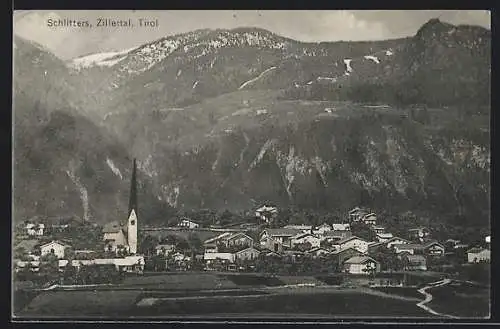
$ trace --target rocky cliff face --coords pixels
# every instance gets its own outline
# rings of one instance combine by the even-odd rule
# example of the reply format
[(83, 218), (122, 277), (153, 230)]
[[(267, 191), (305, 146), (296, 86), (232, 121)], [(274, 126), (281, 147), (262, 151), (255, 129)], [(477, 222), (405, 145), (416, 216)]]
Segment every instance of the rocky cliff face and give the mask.
[[(394, 212), (418, 209), (438, 214), (460, 214), (486, 226), (489, 218), (489, 112), (478, 111), (489, 91), (489, 34), (480, 28), (450, 26), (432, 20), (412, 38), (379, 42), (305, 44), (258, 29), (204, 30), (166, 38), (123, 52), (91, 55), (68, 63), (69, 67), (39, 47), (16, 40), (16, 73), (15, 116), (15, 213), (20, 219), (34, 215), (76, 214), (84, 218), (104, 222), (122, 216), (126, 209), (131, 158), (137, 156), (140, 175), (140, 205), (145, 221), (160, 220), (174, 209), (205, 208), (247, 210), (266, 202), (327, 210), (344, 209), (361, 204)], [(411, 103), (442, 104), (434, 108), (425, 106), (373, 105), (380, 102), (389, 103), (399, 85), (408, 87), (416, 85), (428, 89), (408, 88), (412, 95), (399, 95)], [(447, 107), (455, 97), (468, 100), (470, 113)], [(53, 90), (48, 98), (39, 94), (40, 86)], [(428, 103), (436, 89), (445, 96)], [(441, 87), (454, 83), (448, 90)]]

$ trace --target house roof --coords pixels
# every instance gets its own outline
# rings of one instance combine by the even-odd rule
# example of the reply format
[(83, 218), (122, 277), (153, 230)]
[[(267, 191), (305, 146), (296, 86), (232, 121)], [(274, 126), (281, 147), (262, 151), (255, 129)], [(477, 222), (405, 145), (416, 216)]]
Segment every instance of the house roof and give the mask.
[(346, 231), (347, 232), (350, 232), (347, 230), (331, 230), (326, 232), (325, 233), (324, 231), (323, 236), (330, 237), (341, 237), (343, 233), (344, 235)]
[(361, 255), (363, 255), (363, 252), (362, 252), (357, 249), (353, 247), (349, 247), (349, 248), (342, 249), (331, 252), (336, 255), (337, 255), (341, 253), (349, 251), (353, 251)]
[(379, 262), (372, 258), (368, 256), (354, 256), (345, 261), (345, 263), (350, 264), (363, 264), (369, 261), (379, 263)]
[(387, 243), (398, 240), (407, 242), (407, 243), (411, 242), (409, 240), (395, 236), (394, 236), (387, 241), (384, 243)]
[(469, 253), (479, 253), (485, 251), (489, 251), (489, 249), (485, 248), (477, 247), (473, 247), (475, 248), (472, 248), (466, 251)]
[(126, 226), (121, 224), (119, 221), (111, 221), (113, 222), (106, 223), (103, 228), (103, 233), (117, 233), (121, 230), (124, 230), (122, 231), (126, 232)]
[(331, 252), (326, 249), (321, 247), (316, 247), (314, 248), (313, 248), (307, 251), (307, 253), (311, 253), (322, 250), (327, 252), (329, 253)]
[(293, 239), (300, 239), (307, 236), (312, 236), (313, 238), (320, 239), (314, 235), (310, 233), (300, 233), (298, 234), (294, 236), (293, 235)]
[(363, 239), (356, 236), (350, 236), (352, 237), (348, 237), (341, 240), (336, 243), (341, 244), (342, 244), (347, 242), (351, 240), (357, 239), (362, 241), (367, 242), (367, 241)]
[(410, 231), (414, 231), (425, 230), (423, 229), (428, 230), (428, 228), (424, 227), (416, 227), (418, 228), (414, 228), (407, 230)]
[(334, 223), (331, 225), (332, 229), (332, 230), (345, 231), (350, 229), (350, 224), (346, 223)]
[(425, 242), (427, 243), (423, 244), (423, 248), (427, 248), (431, 246), (436, 244), (443, 248), (445, 247), (440, 243), (437, 241), (428, 241), (430, 242)]
[(349, 211), (349, 214), (358, 213), (367, 213), (368, 211), (366, 209), (358, 207), (357, 207), (353, 208), (353, 209)]
[(40, 244), (40, 248), (42, 248), (51, 244), (58, 244), (66, 247), (70, 247), (70, 245), (62, 242), (60, 241), (53, 240), (53, 241), (48, 242), (41, 245)]
[(287, 236), (291, 237), (303, 232), (300, 231), (302, 230), (294, 229), (288, 229), (282, 228), (278, 228), (276, 229), (267, 229), (263, 231), (266, 232), (267, 232), (269, 236)]
[(405, 249), (420, 249), (424, 247), (420, 244), (412, 244), (408, 243), (410, 244), (396, 244), (392, 245), (396, 248)]
[(249, 247), (245, 248), (236, 252), (235, 254), (238, 254), (246, 251), (253, 250), (254, 250), (260, 253), (261, 251), (256, 248), (252, 247)]
[(376, 217), (376, 214), (372, 212), (371, 213), (365, 214), (363, 217), (363, 219), (365, 219), (369, 217)]
[(378, 233), (377, 236), (383, 238), (391, 238), (393, 237), (392, 233)]

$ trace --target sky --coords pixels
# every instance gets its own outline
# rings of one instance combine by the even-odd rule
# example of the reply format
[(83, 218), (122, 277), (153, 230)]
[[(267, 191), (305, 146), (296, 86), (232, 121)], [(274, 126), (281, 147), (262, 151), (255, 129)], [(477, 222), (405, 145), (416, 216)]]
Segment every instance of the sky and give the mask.
[[(65, 60), (93, 53), (128, 49), (170, 35), (208, 28), (260, 27), (292, 39), (310, 42), (350, 40), (354, 41), (390, 39), (414, 35), (420, 26), (430, 19), (435, 18), (454, 24), (478, 25), (490, 29), (490, 12), (482, 10), (419, 10), (296, 10), (291, 11), (251, 10), (183, 10), (141, 11), (79, 10), (75, 11), (61, 10), (35, 10), (33, 11), (14, 11), (13, 34), (36, 42), (46, 47), (59, 57)], [(93, 24), (93, 28), (61, 27), (48, 27), (48, 19), (64, 19), (87, 20)], [(132, 28), (98, 27), (96, 23), (98, 17), (114, 19), (126, 19), (131, 18), (136, 26)], [(139, 17), (158, 21), (158, 27), (137, 27)]]

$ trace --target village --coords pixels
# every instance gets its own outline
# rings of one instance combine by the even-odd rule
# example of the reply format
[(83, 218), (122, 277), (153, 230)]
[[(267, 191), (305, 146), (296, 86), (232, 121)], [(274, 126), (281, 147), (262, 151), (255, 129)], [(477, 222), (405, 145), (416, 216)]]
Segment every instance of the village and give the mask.
[[(277, 207), (263, 206), (255, 211), (256, 221), (264, 225), (248, 225), (237, 229), (203, 228), (200, 224), (183, 217), (175, 227), (168, 228), (166, 238), (154, 239), (147, 233), (156, 230), (149, 227), (139, 240), (135, 209), (131, 209), (128, 220), (124, 223), (112, 222), (100, 227), (96, 225), (75, 228), (75, 222), (47, 227), (42, 223), (26, 222), (17, 228), (14, 267), (17, 274), (28, 273), (47, 278), (47, 272), (52, 272), (50, 283), (63, 282), (64, 273), (80, 273), (91, 268), (109, 269), (117, 273), (140, 275), (149, 272), (196, 271), (241, 272), (251, 272), (292, 275), (297, 274), (309, 275), (339, 273), (355, 276), (373, 276), (382, 272), (405, 272), (442, 271), (453, 263), (466, 264), (490, 263), (490, 236), (486, 238), (482, 246), (469, 246), (457, 240), (436, 241), (427, 227), (417, 227), (408, 229), (406, 237), (396, 236), (378, 222), (377, 215), (369, 210), (357, 207), (349, 211), (344, 223), (324, 223), (318, 226), (299, 224), (286, 225), (278, 228), (268, 228), (266, 224), (271, 222), (278, 212)], [(75, 229), (81, 233), (81, 229), (94, 230), (99, 241), (98, 248), (79, 249), (70, 239), (57, 239), (65, 233)], [(371, 233), (372, 240), (357, 236), (360, 228)], [(179, 232), (186, 233), (190, 240), (196, 239), (199, 243), (191, 243), (174, 234)], [(198, 233), (214, 235), (202, 241), (198, 238)], [(199, 244), (195, 248), (189, 244)]]

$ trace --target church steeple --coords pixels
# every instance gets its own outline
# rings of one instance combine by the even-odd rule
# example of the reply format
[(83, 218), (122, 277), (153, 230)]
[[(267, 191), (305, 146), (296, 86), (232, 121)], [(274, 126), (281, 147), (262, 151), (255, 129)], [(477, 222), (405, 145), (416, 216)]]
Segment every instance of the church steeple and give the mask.
[(137, 168), (136, 167), (136, 160), (134, 157), (133, 163), (133, 167), (131, 183), (130, 193), (129, 200), (128, 215), (129, 217), (131, 212), (133, 209), (137, 215), (137, 189), (136, 172)]
[(136, 160), (134, 157), (133, 164), (133, 170), (132, 174), (130, 194), (128, 215), (127, 236), (127, 240), (130, 254), (137, 254), (138, 238), (137, 240), (138, 227), (137, 200), (137, 196), (136, 165)]

